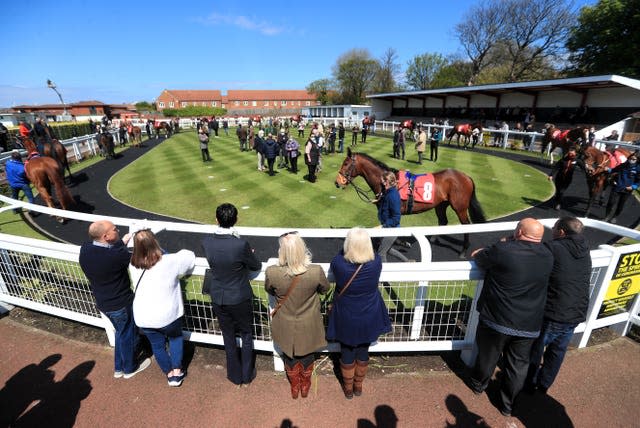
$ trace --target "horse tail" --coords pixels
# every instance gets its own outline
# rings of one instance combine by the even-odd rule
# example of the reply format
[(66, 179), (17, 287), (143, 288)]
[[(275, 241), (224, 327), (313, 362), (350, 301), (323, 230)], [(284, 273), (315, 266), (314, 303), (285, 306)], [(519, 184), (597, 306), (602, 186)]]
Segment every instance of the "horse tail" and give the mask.
[(53, 170), (48, 168), (46, 169), (49, 180), (53, 185), (57, 196), (63, 209), (67, 209), (72, 206), (75, 205), (75, 201), (67, 188), (64, 183), (62, 176), (59, 172), (64, 170)]
[(470, 179), (473, 187), (469, 205), (469, 213), (472, 223), (486, 223), (486, 217), (481, 205), (479, 201), (476, 196), (476, 187), (473, 179)]

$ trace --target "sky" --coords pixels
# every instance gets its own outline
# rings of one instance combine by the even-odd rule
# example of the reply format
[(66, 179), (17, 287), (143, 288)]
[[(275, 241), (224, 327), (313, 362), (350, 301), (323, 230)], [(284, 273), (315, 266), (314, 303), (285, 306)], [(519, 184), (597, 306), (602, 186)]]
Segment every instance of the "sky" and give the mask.
[[(367, 49), (374, 58), (381, 58), (387, 49), (395, 48), (402, 70), (413, 57), (424, 53), (463, 54), (452, 32), (453, 27), (462, 21), (465, 12), (482, 0), (369, 1), (369, 7), (363, 8), (360, 1), (249, 0), (245, 1), (148, 1), (22, 0), (7, 2), (0, 7), (0, 39), (5, 47), (0, 65), (0, 108), (28, 104), (59, 104), (59, 97), (47, 84), (47, 78), (54, 82), (65, 103), (94, 100), (110, 103), (153, 102), (164, 89), (217, 89), (225, 92), (230, 89), (303, 89), (314, 80), (332, 77), (332, 67), (340, 55), (352, 49)], [(598, 0), (575, 0), (576, 7), (595, 4)]]

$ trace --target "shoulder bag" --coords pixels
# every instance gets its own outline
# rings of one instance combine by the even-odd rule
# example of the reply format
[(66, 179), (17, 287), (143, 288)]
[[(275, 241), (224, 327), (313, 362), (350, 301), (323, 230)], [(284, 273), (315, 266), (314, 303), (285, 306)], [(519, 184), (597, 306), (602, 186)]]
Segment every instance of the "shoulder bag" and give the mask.
[(283, 298), (279, 301), (278, 302), (276, 306), (272, 311), (271, 314), (272, 319), (286, 301), (298, 283), (300, 278), (300, 275), (296, 275), (293, 279), (287, 292)]
[(342, 289), (338, 294), (339, 295), (335, 296), (333, 301), (330, 305), (328, 310), (327, 313), (330, 313), (333, 308), (333, 305), (338, 298), (345, 292), (361, 269), (363, 265), (361, 263), (356, 270)]

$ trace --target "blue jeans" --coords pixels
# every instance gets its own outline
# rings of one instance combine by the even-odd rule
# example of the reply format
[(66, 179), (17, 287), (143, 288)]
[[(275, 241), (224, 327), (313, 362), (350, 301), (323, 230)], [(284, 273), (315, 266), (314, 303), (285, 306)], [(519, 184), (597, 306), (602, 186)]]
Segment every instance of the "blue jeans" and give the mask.
[(32, 191), (32, 190), (29, 184), (26, 184), (21, 187), (12, 187), (12, 198), (18, 200), (19, 198), (19, 193), (21, 189), (24, 193), (29, 203), (34, 203), (34, 197)]
[[(183, 348), (182, 325), (182, 318), (179, 318), (163, 328), (142, 328), (142, 330), (150, 342), (153, 352), (155, 358), (162, 371), (166, 374), (175, 369), (182, 369)], [(167, 340), (169, 345), (169, 353), (166, 349)]]
[(138, 340), (135, 323), (133, 318), (132, 305), (128, 305), (118, 310), (109, 312), (105, 312), (105, 314), (114, 326), (115, 330), (115, 346), (114, 359), (115, 371), (120, 371), (126, 374), (134, 372), (137, 368), (135, 356)]
[(527, 383), (531, 385), (547, 389), (552, 385), (559, 371), (577, 323), (566, 323), (556, 322), (549, 320), (544, 320), (541, 334), (534, 344), (531, 351), (530, 358), (530, 364), (527, 379)]

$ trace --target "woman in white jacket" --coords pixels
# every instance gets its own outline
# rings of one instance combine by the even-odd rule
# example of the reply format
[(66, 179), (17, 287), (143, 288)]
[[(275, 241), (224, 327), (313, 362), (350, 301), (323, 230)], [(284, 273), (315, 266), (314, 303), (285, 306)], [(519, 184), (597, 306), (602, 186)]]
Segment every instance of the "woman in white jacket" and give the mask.
[[(154, 234), (149, 230), (141, 230), (134, 235), (134, 247), (131, 263), (131, 275), (135, 288), (134, 293), (133, 312), (136, 325), (141, 328), (151, 343), (154, 356), (162, 371), (168, 376), (168, 386), (181, 386), (186, 373), (182, 367), (183, 348), (182, 321), (184, 310), (180, 281), (181, 277), (192, 272), (195, 265), (195, 253), (186, 249), (173, 254), (164, 254)], [(166, 349), (167, 341), (169, 350)]]

